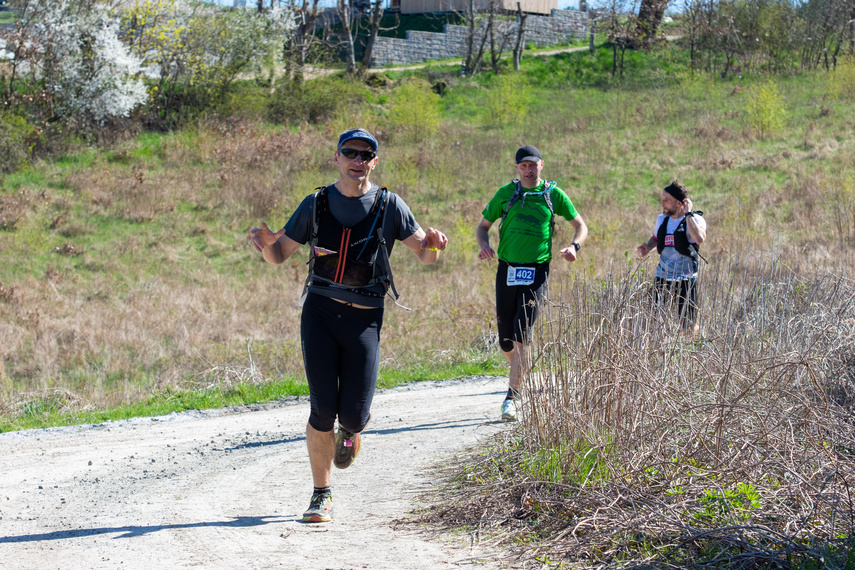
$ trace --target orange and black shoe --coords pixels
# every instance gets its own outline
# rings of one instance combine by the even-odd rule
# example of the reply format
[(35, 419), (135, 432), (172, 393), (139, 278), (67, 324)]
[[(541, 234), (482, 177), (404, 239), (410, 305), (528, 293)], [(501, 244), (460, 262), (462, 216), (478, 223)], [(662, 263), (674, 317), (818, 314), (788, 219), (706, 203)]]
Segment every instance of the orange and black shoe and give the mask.
[(332, 521), (333, 507), (331, 496), (331, 492), (326, 492), (314, 492), (312, 496), (308, 510), (304, 512), (302, 520), (305, 523), (322, 523)]
[(339, 426), (335, 441), (335, 453), (333, 463), (336, 468), (345, 469), (351, 465), (358, 455), (361, 447), (361, 438), (360, 433), (352, 433)]

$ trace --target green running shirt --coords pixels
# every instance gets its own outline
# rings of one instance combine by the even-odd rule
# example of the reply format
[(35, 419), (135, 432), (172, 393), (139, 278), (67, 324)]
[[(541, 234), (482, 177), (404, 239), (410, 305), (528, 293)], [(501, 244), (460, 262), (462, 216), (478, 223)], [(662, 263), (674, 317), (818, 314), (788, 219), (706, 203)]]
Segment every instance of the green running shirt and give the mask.
[[(511, 263), (541, 263), (550, 262), (552, 255), (552, 236), (550, 232), (550, 211), (544, 196), (525, 196), (525, 201), (521, 198), (513, 205), (500, 229), (500, 239), (497, 252), (499, 258)], [(511, 182), (498, 190), (483, 211), (483, 218), (492, 223), (501, 220), (503, 213), (515, 190), (515, 184)], [(558, 187), (553, 187), (551, 194), (555, 215), (563, 217), (569, 221), (577, 217), (578, 213), (566, 193)], [(546, 180), (535, 189), (523, 189), (524, 193), (543, 191)]]

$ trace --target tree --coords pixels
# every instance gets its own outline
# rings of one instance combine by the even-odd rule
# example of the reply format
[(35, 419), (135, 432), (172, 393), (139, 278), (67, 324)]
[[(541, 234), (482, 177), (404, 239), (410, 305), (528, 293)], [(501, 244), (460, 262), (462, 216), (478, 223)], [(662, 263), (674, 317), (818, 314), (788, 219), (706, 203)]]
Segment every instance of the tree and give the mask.
[[(501, 29), (497, 20), (497, 0), (490, 0), (489, 5), (488, 25), (485, 33), (489, 35), (490, 46), (491, 66), (494, 73), (499, 73), (499, 63), (501, 59), (501, 55), (505, 50), (509, 41), (509, 35), (505, 32), (506, 30)], [(498, 33), (499, 38), (495, 38)]]
[(118, 4), (94, 0), (18, 0), (12, 5), (21, 16), (15, 33), (8, 35), (6, 49), (13, 54), (13, 63), (9, 72), (3, 75), (3, 94), (5, 102), (14, 102), (23, 90), (31, 102), (35, 98), (39, 103), (38, 109), (30, 106), (30, 112), (39, 112), (47, 121), (62, 121), (83, 127), (98, 124), (115, 117), (127, 117), (129, 113), (148, 99), (142, 76), (142, 60), (120, 40), (119, 20), (113, 15)]
[(371, 11), (369, 22), (369, 31), (362, 59), (362, 68), (367, 70), (370, 66), (374, 46), (380, 29), (380, 25), (384, 14), (384, 0), (374, 0)]
[(524, 14), (521, 10), (521, 4), (517, 1), (517, 15), (518, 25), (516, 41), (513, 54), (513, 64), (515, 72), (520, 70), (520, 65), (521, 55), (524, 48), (525, 28), (527, 14)]
[(608, 0), (602, 19), (602, 28), (606, 33), (612, 47), (613, 55), (613, 66), (612, 75), (623, 76), (624, 66), (624, 58), (626, 50), (635, 43), (638, 28), (635, 16), (635, 0)]
[(304, 71), (310, 51), (315, 43), (315, 35), (313, 31), (319, 15), (318, 0), (302, 0), (301, 6), (296, 5), (298, 0), (290, 0), (290, 9), (294, 16), (294, 28), (291, 34), (285, 41), (284, 55), (288, 77), (299, 83), (303, 80)]
[(470, 76), (477, 74), (480, 68), (482, 61), (487, 38), (487, 31), (481, 32), (480, 43), (478, 37), (477, 18), (475, 8), (475, 0), (469, 0), (468, 5), (468, 10), (466, 16), (468, 24), (467, 40), (467, 50), (463, 65), (463, 73)]
[(350, 0), (337, 0), (337, 10), (342, 26), (345, 37), (346, 56), (346, 73), (350, 75), (355, 75), (357, 71), (355, 56), (355, 47), (353, 31), (353, 8)]
[(637, 20), (636, 36), (639, 41), (645, 44), (655, 39), (657, 33), (667, 7), (669, 0), (641, 0)]

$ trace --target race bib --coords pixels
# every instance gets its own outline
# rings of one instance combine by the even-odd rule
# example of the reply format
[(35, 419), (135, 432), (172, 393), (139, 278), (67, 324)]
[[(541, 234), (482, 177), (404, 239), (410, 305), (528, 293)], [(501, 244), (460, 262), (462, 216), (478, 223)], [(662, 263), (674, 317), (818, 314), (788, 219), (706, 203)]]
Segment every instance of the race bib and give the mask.
[(535, 268), (525, 267), (517, 267), (509, 266), (507, 272), (507, 285), (510, 286), (530, 285), (534, 282), (535, 274)]

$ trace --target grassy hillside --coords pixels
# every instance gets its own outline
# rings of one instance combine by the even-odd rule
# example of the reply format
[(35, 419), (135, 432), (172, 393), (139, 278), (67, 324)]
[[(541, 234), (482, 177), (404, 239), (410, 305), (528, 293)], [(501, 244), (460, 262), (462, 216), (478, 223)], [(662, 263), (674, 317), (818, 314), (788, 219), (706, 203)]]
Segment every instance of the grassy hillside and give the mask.
[[(661, 188), (677, 177), (687, 184), (697, 207), (705, 212), (711, 229), (703, 252), (712, 265), (737, 244), (752, 251), (776, 252), (797, 267), (851, 267), (855, 222), (855, 145), (851, 139), (855, 110), (846, 96), (830, 97), (828, 73), (774, 78), (778, 105), (758, 109), (756, 102), (772, 85), (763, 76), (724, 81), (686, 72), (686, 54), (678, 48), (631, 56), (623, 83), (611, 78), (609, 50), (527, 59), (522, 74), (460, 80), (457, 66), (377, 77), (366, 88), (327, 78), (299, 92), (285, 91), (272, 95), (248, 85), (216, 115), (178, 133), (141, 135), (106, 148), (83, 147), (3, 178), (0, 194), (0, 387), (4, 429), (55, 421), (90, 421), (106, 409), (152, 401), (157, 410), (186, 407), (185, 394), (204, 394), (212, 403), (241, 400), (246, 387), (274, 387), (258, 399), (301, 391), (298, 300), (305, 276), (305, 251), (283, 267), (266, 265), (247, 242), (248, 229), (262, 221), (280, 228), (301, 199), (317, 186), (335, 181), (333, 138), (347, 126), (362, 125), (378, 133), (382, 147), (375, 179), (403, 196), (422, 225), (440, 228), (450, 236), (450, 248), (439, 265), (424, 268), (400, 245), (394, 252), (395, 279), (409, 312), (388, 304), (382, 347), (381, 384), (409, 379), (505, 370), (489, 341), (493, 328), (493, 266), (478, 262), (473, 230), (494, 190), (513, 176), (512, 155), (521, 144), (536, 144), (545, 155), (545, 175), (567, 190), (592, 232), (578, 264), (555, 263), (555, 282), (574, 277), (599, 279), (651, 234)], [(569, 225), (559, 223), (557, 243), (569, 241)], [(278, 122), (267, 121), (267, 109), (278, 109)], [(759, 119), (783, 119), (772, 129)], [(301, 122), (311, 111), (317, 122)]]

